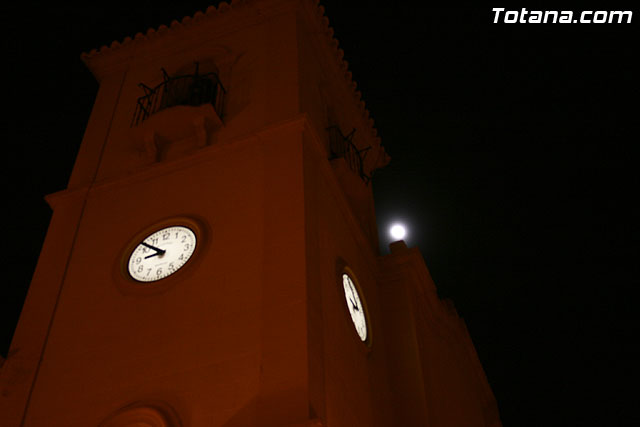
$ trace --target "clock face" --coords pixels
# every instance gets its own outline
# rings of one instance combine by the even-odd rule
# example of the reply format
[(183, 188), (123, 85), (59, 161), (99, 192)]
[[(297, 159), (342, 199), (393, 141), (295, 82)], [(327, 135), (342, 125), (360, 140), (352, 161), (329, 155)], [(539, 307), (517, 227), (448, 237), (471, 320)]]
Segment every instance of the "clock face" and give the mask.
[(135, 280), (142, 282), (151, 282), (163, 279), (173, 274), (186, 264), (193, 254), (196, 246), (196, 234), (190, 229), (183, 226), (170, 226), (161, 229), (143, 239), (134, 249), (129, 257), (128, 266), (129, 275)]
[(367, 338), (367, 323), (363, 305), (356, 287), (351, 278), (348, 274), (344, 273), (343, 272), (342, 279), (346, 302), (354, 325), (360, 339), (364, 342)]

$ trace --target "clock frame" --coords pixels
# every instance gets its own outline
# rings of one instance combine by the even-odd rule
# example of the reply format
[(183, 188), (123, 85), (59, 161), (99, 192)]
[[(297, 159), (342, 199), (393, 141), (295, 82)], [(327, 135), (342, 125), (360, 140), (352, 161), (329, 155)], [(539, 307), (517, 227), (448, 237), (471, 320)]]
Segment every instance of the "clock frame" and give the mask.
[[(196, 271), (203, 258), (204, 252), (208, 249), (210, 232), (207, 222), (200, 218), (189, 216), (175, 216), (157, 221), (143, 228), (131, 237), (127, 238), (127, 243), (121, 249), (116, 263), (115, 274), (115, 281), (118, 288), (123, 294), (138, 294), (145, 295), (149, 294), (162, 293), (175, 284), (182, 282)], [(186, 227), (193, 232), (196, 242), (195, 248), (188, 261), (173, 273), (158, 280), (146, 282), (136, 280), (129, 272), (129, 262), (132, 254), (142, 241), (156, 232), (169, 227), (179, 227)]]
[(149, 284), (166, 279), (175, 274), (188, 265), (197, 248), (197, 237), (192, 229), (183, 225), (172, 225), (158, 229), (143, 239), (133, 250), (129, 257), (128, 264), (128, 272), (130, 277), (137, 282)]
[[(365, 295), (354, 272), (349, 267), (345, 266), (339, 270), (338, 280), (342, 302), (349, 323), (358, 341), (364, 344), (367, 348), (371, 348), (372, 338), (372, 331), (368, 308)], [(351, 295), (346, 284), (347, 279), (350, 283), (349, 287), (356, 294), (354, 299)], [(362, 332), (362, 326), (364, 326), (364, 335)], [(362, 321), (361, 325), (357, 322)], [(354, 307), (354, 303), (357, 308)]]

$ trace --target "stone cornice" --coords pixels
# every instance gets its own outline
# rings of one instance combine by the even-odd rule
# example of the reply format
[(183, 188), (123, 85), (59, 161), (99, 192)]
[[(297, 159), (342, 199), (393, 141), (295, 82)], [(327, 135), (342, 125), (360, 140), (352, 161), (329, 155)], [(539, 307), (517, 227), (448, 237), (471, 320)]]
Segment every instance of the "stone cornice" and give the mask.
[(248, 3), (252, 0), (233, 0), (230, 4), (222, 1), (217, 8), (214, 6), (209, 6), (205, 12), (198, 11), (192, 16), (186, 16), (180, 21), (175, 20), (171, 22), (170, 26), (160, 25), (157, 29), (149, 28), (144, 34), (139, 32), (133, 37), (126, 37), (120, 42), (116, 40), (112, 42), (109, 46), (105, 45), (99, 48), (81, 54), (82, 60), (88, 65), (91, 60), (99, 56), (108, 55), (116, 51), (129, 48), (129, 47), (142, 42), (165, 36), (170, 33), (196, 24), (205, 19), (214, 19), (216, 15), (223, 14), (242, 3)]
[[(156, 29), (150, 28), (144, 33), (138, 33), (133, 37), (127, 37), (120, 42), (114, 40), (109, 46), (105, 46), (81, 54), (81, 59), (99, 81), (113, 70), (118, 70), (120, 66), (125, 68), (132, 60), (143, 61), (148, 57), (157, 56), (160, 51), (164, 54), (169, 54), (181, 51), (193, 45), (193, 38), (194, 34), (208, 42), (214, 40), (221, 34), (228, 34), (256, 24), (287, 11), (293, 11), (298, 1), (284, 0), (234, 0), (230, 4), (222, 1), (217, 8), (213, 6), (208, 7), (205, 12), (199, 11), (192, 16), (184, 17), (181, 21), (173, 20), (169, 26), (161, 25)], [(166, 38), (174, 38), (170, 43), (166, 43)], [(244, 7), (250, 5), (257, 6), (253, 8)]]

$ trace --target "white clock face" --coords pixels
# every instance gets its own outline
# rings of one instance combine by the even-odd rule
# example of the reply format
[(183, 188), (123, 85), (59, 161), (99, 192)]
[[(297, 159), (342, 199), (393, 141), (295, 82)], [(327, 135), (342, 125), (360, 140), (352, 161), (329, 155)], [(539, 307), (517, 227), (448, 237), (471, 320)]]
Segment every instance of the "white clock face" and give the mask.
[(367, 324), (364, 309), (356, 287), (351, 278), (348, 274), (344, 273), (343, 272), (342, 279), (346, 302), (351, 316), (351, 318), (360, 339), (364, 342), (367, 338)]
[(186, 264), (193, 254), (196, 246), (196, 234), (190, 229), (183, 226), (170, 226), (157, 231), (142, 240), (131, 253), (128, 263), (128, 270), (131, 277), (139, 282), (153, 282), (170, 276)]

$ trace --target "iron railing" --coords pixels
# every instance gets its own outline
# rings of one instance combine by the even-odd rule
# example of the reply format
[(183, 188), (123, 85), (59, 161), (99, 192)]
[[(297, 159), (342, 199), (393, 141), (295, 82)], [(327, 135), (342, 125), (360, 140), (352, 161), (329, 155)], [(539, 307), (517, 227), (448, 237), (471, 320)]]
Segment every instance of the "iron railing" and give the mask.
[(360, 150), (356, 147), (352, 140), (356, 130), (355, 127), (346, 137), (338, 126), (334, 125), (327, 128), (329, 135), (329, 159), (343, 158), (351, 170), (359, 175), (367, 185), (372, 177), (364, 172), (364, 160), (368, 151), (371, 147), (370, 146)]
[(219, 79), (217, 73), (211, 72), (204, 74), (198, 74), (198, 64), (196, 63), (195, 73), (191, 75), (170, 76), (163, 68), (163, 82), (152, 88), (142, 83), (139, 84), (145, 94), (137, 99), (137, 106), (130, 126), (136, 126), (153, 114), (167, 108), (181, 105), (190, 106), (197, 106), (205, 104), (211, 104), (220, 118), (222, 119), (224, 96), (226, 92)]

